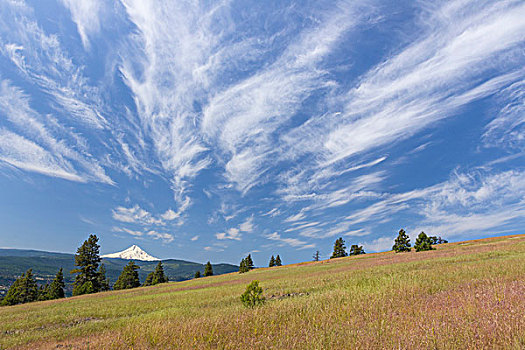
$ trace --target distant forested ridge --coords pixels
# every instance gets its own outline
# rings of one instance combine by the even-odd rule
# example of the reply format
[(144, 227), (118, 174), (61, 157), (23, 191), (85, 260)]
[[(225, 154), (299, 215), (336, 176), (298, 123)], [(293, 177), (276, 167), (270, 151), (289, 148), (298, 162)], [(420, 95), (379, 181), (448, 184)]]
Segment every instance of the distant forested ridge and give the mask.
[[(65, 272), (64, 277), (66, 285), (66, 294), (71, 295), (74, 279), (74, 275), (68, 272), (74, 269), (74, 254), (59, 253), (31, 250), (9, 249), (0, 249), (0, 295), (5, 294), (11, 284), (21, 275), (31, 268), (38, 284), (50, 283), (56, 275), (58, 269), (62, 267)], [(203, 275), (205, 265), (198, 263), (181, 260), (171, 259), (162, 261), (164, 272), (171, 281), (178, 281), (190, 279), (194, 277), (196, 271), (200, 271)], [(106, 274), (112, 285), (116, 282), (124, 266), (128, 264), (128, 260), (122, 259), (109, 259), (105, 258), (102, 260), (106, 269)], [(139, 275), (141, 283), (144, 283), (148, 274), (154, 271), (158, 261), (140, 261), (136, 260), (135, 263), (140, 266)], [(213, 271), (215, 275), (238, 271), (239, 267), (231, 264), (213, 264)]]

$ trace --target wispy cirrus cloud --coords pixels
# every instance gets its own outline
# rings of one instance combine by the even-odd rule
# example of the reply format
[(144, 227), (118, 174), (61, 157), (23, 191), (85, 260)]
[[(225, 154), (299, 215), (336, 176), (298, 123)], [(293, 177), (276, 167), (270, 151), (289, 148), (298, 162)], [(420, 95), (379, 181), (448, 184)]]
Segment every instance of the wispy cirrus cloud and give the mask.
[(295, 248), (302, 249), (307, 249), (315, 247), (315, 245), (313, 244), (309, 244), (306, 242), (299, 239), (295, 238), (282, 237), (279, 233), (275, 232), (271, 234), (267, 234), (265, 237), (270, 240), (279, 242), (280, 244), (284, 245), (288, 245)]
[(196, 2), (167, 2), (155, 4), (141, 1), (125, 0), (123, 4), (130, 20), (136, 28), (130, 36), (118, 67), (133, 97), (140, 125), (145, 134), (141, 138), (147, 143), (151, 143), (158, 160), (164, 170), (169, 174), (176, 201), (183, 202), (187, 198), (185, 191), (199, 172), (209, 166), (211, 160), (205, 155), (208, 148), (201, 138), (195, 125), (198, 118), (196, 107), (210, 85), (209, 81), (213, 78), (214, 59), (220, 60), (222, 49), (219, 45), (222, 28), (218, 28), (215, 21), (227, 23), (225, 2), (218, 2), (208, 8)]
[(101, 11), (103, 6), (103, 2), (98, 0), (85, 0), (81, 1), (69, 0), (61, 0), (64, 5), (70, 10), (72, 19), (76, 24), (78, 32), (81, 38), (84, 48), (89, 49), (90, 45), (89, 36), (97, 34), (100, 30), (100, 25)]
[(33, 10), (23, 2), (15, 1), (7, 1), (0, 4), (3, 15), (0, 21), (0, 52), (15, 65), (19, 73), (29, 81), (37, 86), (45, 93), (52, 97), (53, 103), (49, 105), (65, 115), (72, 122), (77, 122), (84, 126), (96, 129), (102, 129), (108, 127), (108, 122), (103, 115), (104, 105), (97, 89), (89, 85), (87, 80), (83, 73), (83, 68), (75, 64), (70, 56), (63, 48), (57, 35), (47, 34), (35, 20)]
[(128, 223), (136, 224), (144, 226), (149, 226), (153, 225), (160, 226), (165, 226), (169, 222), (180, 218), (181, 212), (176, 212), (170, 209), (163, 213), (158, 215), (154, 215), (148, 211), (142, 208), (137, 204), (129, 208), (119, 206), (112, 210), (112, 215), (113, 219), (121, 222)]
[(431, 7), (424, 16), (423, 34), (416, 40), (372, 69), (361, 77), (358, 86), (334, 98), (340, 101), (340, 109), (312, 119), (283, 136), (295, 156), (310, 154), (316, 155), (308, 168), (301, 164), (300, 178), (283, 178), (294, 182), (285, 182), (285, 188), (299, 182), (307, 182), (308, 178), (316, 177), (328, 167), (337, 166), (340, 162), (412, 136), (426, 127), (455, 114), (460, 107), (493, 94), (519, 80), (523, 75), (520, 64), (512, 58), (521, 48), (525, 26), (521, 19), (525, 13), (525, 7), (519, 0), (500, 3), (472, 1), (454, 1)]
[(303, 101), (315, 91), (330, 87), (334, 84), (320, 65), (347, 31), (360, 22), (369, 14), (359, 2), (354, 4), (345, 1), (336, 3), (332, 11), (322, 14), (319, 25), (304, 30), (297, 41), (292, 42), (275, 62), (267, 68), (233, 85), (224, 91), (215, 94), (203, 111), (202, 129), (209, 138), (217, 143), (228, 159), (225, 165), (225, 175), (228, 180), (236, 184), (237, 189), (244, 193), (257, 184), (268, 169), (273, 166), (279, 158), (280, 151), (275, 148), (276, 133), (293, 118), (302, 105)]
[(15, 131), (2, 130), (3, 137), (0, 155), (5, 162), (22, 169), (41, 173), (46, 175), (59, 177), (69, 180), (82, 182), (95, 181), (110, 184), (114, 184), (113, 180), (108, 176), (98, 160), (93, 158), (90, 154), (87, 142), (83, 137), (62, 126), (50, 115), (42, 116), (30, 106), (30, 98), (21, 89), (15, 86), (8, 80), (1, 80), (0, 85), (0, 116), (4, 116), (9, 123), (9, 128)]
[(523, 151), (525, 150), (525, 80), (521, 79), (498, 93), (498, 99), (502, 102), (502, 106), (494, 119), (487, 124), (483, 139), (485, 145), (495, 147), (502, 146), (513, 149), (517, 149)]
[(411, 234), (416, 234), (423, 230), (432, 234), (445, 236), (450, 238), (474, 234), (489, 234), (491, 229), (498, 227), (517, 230), (524, 224), (523, 215), (525, 211), (525, 175), (523, 171), (512, 170), (496, 173), (490, 173), (480, 170), (464, 173), (454, 172), (448, 181), (431, 186), (402, 193), (390, 194), (384, 199), (356, 211), (340, 220), (339, 224), (331, 232), (337, 234), (354, 235), (345, 231), (357, 229), (356, 233), (363, 232), (359, 227), (398, 220), (397, 214), (402, 212), (415, 218), (406, 224)]
[(112, 231), (117, 232), (121, 232), (126, 233), (136, 238), (140, 238), (149, 237), (155, 240), (162, 240), (165, 244), (173, 242), (175, 238), (173, 234), (163, 232), (159, 232), (155, 230), (146, 230), (142, 231), (138, 230), (133, 230), (125, 228), (117, 227), (113, 227)]
[(215, 235), (218, 240), (223, 240), (227, 239), (232, 240), (236, 240), (240, 241), (242, 238), (242, 233), (250, 233), (254, 231), (255, 227), (253, 221), (253, 217), (249, 217), (237, 227), (229, 228), (226, 232), (218, 233)]
[(49, 176), (61, 178), (72, 181), (85, 182), (85, 179), (76, 173), (72, 166), (68, 161), (58, 159), (52, 154), (33, 142), (19, 135), (6, 130), (0, 129), (0, 161), (20, 169), (32, 172), (35, 172)]

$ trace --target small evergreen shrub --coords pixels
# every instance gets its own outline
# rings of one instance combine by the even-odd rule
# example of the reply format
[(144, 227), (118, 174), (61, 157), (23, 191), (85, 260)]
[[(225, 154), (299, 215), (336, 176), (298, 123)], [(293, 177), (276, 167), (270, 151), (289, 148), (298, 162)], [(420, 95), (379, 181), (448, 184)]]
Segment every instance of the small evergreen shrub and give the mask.
[(241, 301), (245, 307), (253, 308), (257, 306), (263, 305), (265, 302), (265, 297), (262, 295), (263, 291), (262, 287), (259, 286), (259, 281), (254, 280), (247, 286), (245, 292), (240, 296)]

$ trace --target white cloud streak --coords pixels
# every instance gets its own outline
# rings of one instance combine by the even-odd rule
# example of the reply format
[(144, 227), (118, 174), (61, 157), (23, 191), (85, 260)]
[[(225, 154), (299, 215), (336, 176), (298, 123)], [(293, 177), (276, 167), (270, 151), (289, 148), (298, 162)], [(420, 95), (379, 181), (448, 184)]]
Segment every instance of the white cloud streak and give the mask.
[(288, 245), (292, 247), (302, 249), (306, 249), (315, 247), (316, 246), (312, 244), (308, 244), (307, 242), (300, 240), (296, 238), (288, 238), (282, 237), (279, 233), (275, 232), (271, 234), (268, 234), (265, 236), (267, 239), (279, 242), (283, 245)]
[(103, 116), (103, 104), (97, 89), (89, 85), (81, 67), (76, 66), (71, 58), (64, 50), (57, 35), (47, 35), (34, 19), (33, 11), (23, 2), (8, 1), (0, 3), (3, 15), (0, 21), (0, 53), (13, 63), (21, 74), (29, 81), (51, 96), (55, 103), (50, 105), (59, 112), (64, 112), (73, 121), (94, 129), (102, 129), (107, 127), (108, 122)]
[(250, 233), (254, 231), (255, 227), (253, 223), (253, 217), (248, 217), (245, 221), (241, 223), (238, 227), (230, 228), (224, 232), (215, 234), (218, 240), (223, 240), (227, 239), (232, 240), (236, 240), (240, 241), (242, 238), (242, 233)]
[(275, 133), (293, 117), (304, 101), (312, 92), (332, 85), (331, 81), (325, 77), (325, 71), (318, 67), (332, 50), (334, 46), (346, 32), (360, 21), (363, 14), (358, 12), (359, 5), (353, 6), (346, 2), (340, 2), (335, 5), (333, 11), (324, 15), (319, 26), (304, 31), (297, 41), (291, 44), (285, 51), (271, 66), (219, 93), (214, 96), (204, 110), (202, 129), (209, 138), (216, 141), (229, 159), (225, 166), (225, 175), (228, 180), (236, 184), (237, 189), (244, 193), (261, 181), (261, 178), (270, 166), (274, 165), (278, 151), (275, 147)]
[(102, 7), (102, 3), (98, 0), (84, 0), (80, 1), (70, 0), (61, 0), (64, 6), (70, 10), (72, 19), (75, 23), (85, 49), (89, 49), (90, 45), (89, 36), (97, 34), (100, 30), (100, 20)]
[(126, 233), (135, 237), (139, 237), (143, 238), (145, 237), (149, 237), (156, 240), (161, 240), (166, 244), (173, 242), (175, 238), (172, 234), (167, 233), (159, 232), (155, 230), (150, 230), (142, 231), (127, 229), (128, 228), (113, 227), (112, 231), (117, 232), (121, 232)]
[(306, 123), (283, 136), (290, 148), (294, 157), (310, 154), (317, 160), (309, 169), (302, 164), (301, 178), (285, 178), (288, 187), (319, 175), (327, 167), (340, 165), (342, 161), (407, 138), (443, 119), (454, 115), (460, 107), (495, 93), (520, 79), (523, 75), (520, 64), (512, 59), (512, 53), (517, 54), (524, 39), (525, 23), (522, 19), (525, 15), (525, 5), (518, 1), (499, 2), (477, 1), (453, 1), (433, 9), (422, 22), (427, 23), (424, 34), (416, 41), (372, 69), (361, 78), (358, 86), (349, 90), (344, 96), (340, 97), (341, 109), (310, 120)]
[[(176, 212), (171, 209), (169, 209), (165, 212), (159, 215), (154, 216), (154, 215), (146, 210), (143, 209), (137, 204), (132, 207), (128, 208), (119, 206), (112, 210), (112, 215), (113, 219), (121, 222), (130, 223), (146, 226), (156, 225), (157, 226), (164, 226), (170, 221), (180, 218), (181, 213), (180, 211)], [(185, 210), (184, 208), (181, 210)]]
[(0, 116), (4, 116), (18, 133), (23, 133), (25, 137), (13, 132), (3, 130), (2, 151), (0, 155), (4, 161), (12, 165), (25, 170), (38, 172), (50, 176), (55, 176), (70, 180), (83, 182), (94, 181), (110, 184), (114, 184), (113, 180), (107, 175), (98, 161), (91, 156), (85, 139), (58, 124), (55, 118), (49, 115), (44, 117), (31, 108), (29, 97), (20, 89), (7, 80), (1, 80), (0, 85)]

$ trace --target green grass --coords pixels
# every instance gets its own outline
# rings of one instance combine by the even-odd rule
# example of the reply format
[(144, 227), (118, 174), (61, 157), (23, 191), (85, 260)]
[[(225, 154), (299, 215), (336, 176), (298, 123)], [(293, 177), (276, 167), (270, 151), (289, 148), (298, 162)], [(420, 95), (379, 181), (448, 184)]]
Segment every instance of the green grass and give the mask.
[[(86, 349), (210, 348), (229, 349), (253, 348), (298, 349), (406, 349), (525, 349), (525, 235), (473, 241), (469, 245), (453, 244), (440, 245), (436, 251), (398, 254), (390, 252), (255, 270), (244, 274), (230, 274), (136, 289), (0, 308), (0, 348), (54, 348), (58, 346)], [(243, 307), (239, 298), (251, 280), (259, 280), (267, 300), (264, 306), (253, 309)]]

